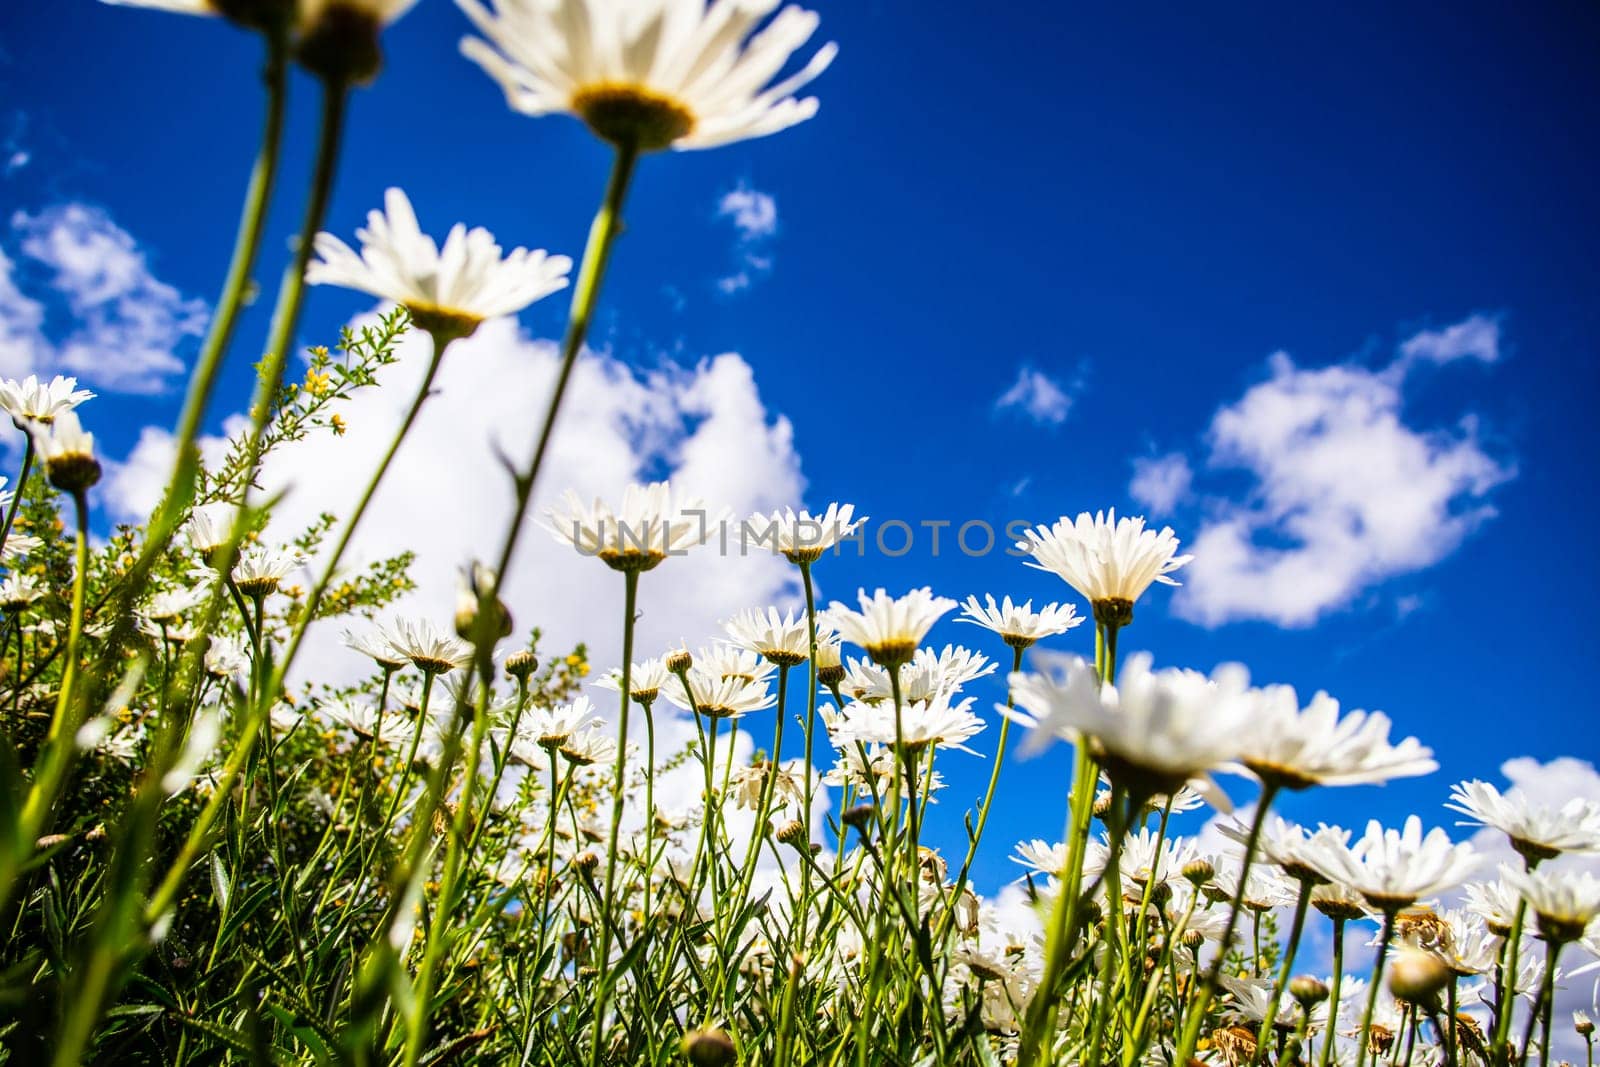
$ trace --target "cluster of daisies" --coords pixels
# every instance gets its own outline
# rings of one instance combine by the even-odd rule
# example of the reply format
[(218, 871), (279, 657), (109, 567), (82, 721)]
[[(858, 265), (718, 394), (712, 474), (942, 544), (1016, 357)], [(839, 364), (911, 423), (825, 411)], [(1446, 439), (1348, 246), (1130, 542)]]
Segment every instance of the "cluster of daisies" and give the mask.
[[(753, 886), (787, 888), (791, 905), (775, 921), (806, 924), (797, 882), (810, 875), (852, 885), (844, 916), (873, 914), (892, 872), (876, 855), (944, 785), (934, 757), (948, 749), (1004, 760), (1008, 727), (1025, 727), (1024, 752), (1063, 738), (1091, 756), (1099, 783), (1090, 810), (1102, 829), (1079, 844), (1038, 840), (1017, 846), (1029, 907), (981, 900), (941, 856), (921, 850), (914, 873), (920, 919), (951, 938), (938, 996), (952, 1019), (976, 1008), (1003, 1050), (1015, 1055), (1059, 944), (1045, 935), (1067, 898), (1088, 926), (1077, 952), (1122, 951), (1138, 936), (1151, 963), (1192, 989), (1209, 980), (1218, 1001), (1202, 1045), (1230, 1064), (1254, 1062), (1292, 1036), (1300, 1056), (1332, 1063), (1422, 1039), (1429, 1062), (1493, 1048), (1499, 1024), (1523, 1004), (1534, 1023), (1499, 1040), (1541, 1045), (1565, 946), (1600, 956), (1600, 880), (1555, 859), (1600, 851), (1600, 805), (1579, 798), (1554, 811), (1476, 780), (1456, 786), (1449, 804), (1469, 825), (1499, 830), (1522, 861), (1483, 881), (1485, 855), (1412, 817), (1397, 827), (1299, 827), (1266, 810), (1280, 792), (1391, 781), (1437, 770), (1431, 751), (1413, 738), (1392, 741), (1386, 715), (1341, 709), (1325, 692), (1304, 702), (1286, 685), (1255, 686), (1236, 664), (1205, 673), (1154, 666), (1146, 653), (1112, 664), (1032, 647), (1093, 619), (1100, 631), (1127, 626), (1142, 594), (1186, 563), (1172, 531), (1147, 529), (1139, 519), (1089, 514), (1030, 531), (1018, 547), (1081, 594), (1089, 608), (973, 597), (960, 604), (920, 588), (896, 598), (881, 590), (817, 611), (754, 608), (726, 620), (723, 641), (631, 663), (598, 681), (651, 715), (658, 698), (695, 718), (708, 786), (688, 810), (640, 809), (641, 788), (675, 771), (682, 754), (648, 754), (629, 735), (610, 740), (588, 697), (555, 709), (502, 707), (495, 740), (531, 773), (592, 774), (600, 802), (558, 835), (537, 826), (553, 814), (536, 803), (520, 842), (496, 873), (513, 884), (554, 861), (593, 866), (606, 837), (605, 792), (629, 807), (618, 901), (650, 893), (709, 922), (731, 904), (705, 875), (707, 826), (737, 867), (769, 844)], [(706, 506), (661, 484), (632, 487), (619, 508), (569, 495), (546, 517), (551, 534), (585, 554), (635, 578), (706, 539)], [(864, 522), (848, 504), (816, 514), (786, 510), (745, 520), (805, 573)], [(1372, 975), (1296, 975), (1294, 955), (1311, 912), (1328, 920), (1342, 945), (1347, 924), (1368, 924), (1377, 953)], [(410, 665), (423, 672), (466, 666), (473, 650), (463, 641), (407, 624), (352, 641), (386, 672)], [(1032, 667), (1005, 674), (1009, 700), (985, 716), (965, 689), (999, 669), (984, 653), (958, 645), (925, 646), (930, 630), (953, 611)], [(808, 977), (859, 987), (885, 930), (852, 918), (831, 928), (827, 950), (808, 959)], [(1252, 777), (1261, 789), (1254, 816), (1222, 820), (1215, 841), (1168, 834), (1169, 818), (1205, 804), (1233, 811), (1214, 775)], [(715, 749), (753, 715), (776, 708), (772, 749), (747, 764)], [(769, 924), (747, 932), (746, 961), (772, 960), (784, 937)], [(1259, 941), (1268, 914), (1289, 925), (1289, 944), (1269, 967)], [(1125, 1021), (1119, 1041), (1172, 1050), (1182, 1034), (1148, 1035)], [(356, 734), (372, 738), (382, 710), (338, 708)], [(1219, 969), (1226, 945), (1239, 952), (1248, 930), (1256, 944), (1239, 971)], [(1049, 1026), (1081, 1030), (1088, 1001)], [(789, 688), (789, 674), (802, 667), (811, 690)], [(1085, 996), (1139, 997), (1148, 985)], [(998, 722), (1002, 735), (987, 745), (978, 736)], [(803, 737), (783, 743), (785, 720)], [(824, 741), (831, 768), (812, 756)]]

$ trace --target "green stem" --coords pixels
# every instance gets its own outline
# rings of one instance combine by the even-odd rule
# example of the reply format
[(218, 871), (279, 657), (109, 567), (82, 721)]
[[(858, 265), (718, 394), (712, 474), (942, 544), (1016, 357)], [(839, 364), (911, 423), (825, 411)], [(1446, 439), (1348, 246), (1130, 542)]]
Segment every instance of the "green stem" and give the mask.
[(485, 594), (493, 597), (510, 564), (549, 444), (575, 362), (581, 351), (591, 323), (615, 239), (622, 229), (622, 210), (639, 154), (637, 146), (619, 143), (603, 200), (591, 226), (570, 309), (567, 328), (562, 347), (562, 361), (534, 451), (526, 467), (514, 474), (515, 504), (495, 573), (497, 577)]
[(620, 717), (612, 786), (612, 807), (609, 831), (600, 949), (598, 960), (599, 975), (590, 1058), (591, 1066), (599, 1063), (605, 1027), (605, 1013), (613, 979), (610, 956), (615, 899), (615, 885), (619, 832), (625, 789), (627, 736), (631, 698), (631, 675), (639, 572), (633, 568), (624, 572), (625, 585), (624, 627), (620, 691)]
[[(3, 528), (0, 528), (0, 551), (7, 541), (20, 505), (36, 452), (32, 434), (24, 432), (26, 441), (24, 455), (12, 500), (5, 516)], [(18, 669), (20, 674), (21, 665), (19, 660)]]
[(430, 332), (433, 343), (433, 352), (422, 382), (387, 449), (368, 481), (320, 576), (303, 605), (299, 621), (268, 687), (274, 693), (285, 679), (329, 587), (335, 578), (338, 566), (379, 486), (432, 391), (432, 387), (446, 350), (453, 341), (465, 335), (441, 329)]
[(1344, 931), (1347, 920), (1341, 917), (1332, 918), (1333, 927), (1332, 970), (1328, 1003), (1328, 1015), (1329, 1023), (1324, 1039), (1319, 1061), (1319, 1067), (1329, 1067), (1335, 1042), (1336, 1022), (1340, 1000), (1344, 955)]
[[(1490, 1060), (1491, 1064), (1502, 1067), (1509, 1063), (1512, 1018), (1516, 1002), (1518, 970), (1518, 952), (1526, 918), (1527, 906), (1525, 900), (1519, 898), (1510, 933), (1503, 948), (1503, 955), (1496, 1000), (1496, 1022)], [(1527, 869), (1532, 870), (1533, 865), (1529, 864)]]
[[(1369, 1045), (1371, 1024), (1381, 983), (1389, 945), (1394, 933), (1396, 913), (1395, 909), (1387, 909), (1385, 915), (1378, 950), (1375, 956), (1358, 1040), (1358, 1054), (1354, 1062), (1364, 1066)], [(1330, 1005), (1331, 1011), (1337, 1005)]]
[(88, 564), (88, 507), (86, 493), (81, 490), (73, 494), (77, 526), (75, 541), (75, 573), (72, 594), (70, 624), (61, 684), (39, 767), (24, 804), (15, 838), (0, 870), (0, 903), (8, 896), (21, 860), (33, 851), (38, 836), (43, 830), (72, 761), (76, 744), (75, 737), (81, 717), (75, 710), (75, 689), (80, 667), (79, 656), (84, 620)]
[(1299, 893), (1291, 925), (1290, 933), (1278, 978), (1269, 999), (1268, 1009), (1263, 1019), (1262, 1026), (1257, 1038), (1256, 1049), (1250, 1061), (1252, 1067), (1260, 1063), (1268, 1043), (1272, 1037), (1283, 992), (1288, 986), (1301, 937), (1313, 884), (1310, 879), (1301, 879), (1299, 887)]
[(1190, 1007), (1190, 1014), (1185, 1024), (1182, 1041), (1176, 1062), (1185, 1063), (1193, 1056), (1206, 1013), (1209, 1008), (1235, 932), (1257, 846), (1267, 813), (1276, 794), (1277, 787), (1267, 782), (1263, 786), (1245, 845), (1245, 852), (1237, 886), (1231, 902), (1230, 912), (1218, 950), (1195, 1000)]

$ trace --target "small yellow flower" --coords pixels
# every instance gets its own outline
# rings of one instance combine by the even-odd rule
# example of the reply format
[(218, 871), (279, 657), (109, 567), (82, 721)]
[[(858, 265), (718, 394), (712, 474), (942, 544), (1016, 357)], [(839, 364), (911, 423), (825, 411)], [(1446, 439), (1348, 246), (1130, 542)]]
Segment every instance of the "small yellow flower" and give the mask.
[(305, 389), (315, 396), (320, 396), (331, 389), (331, 372), (312, 369), (307, 372), (305, 384)]
[(343, 436), (347, 429), (347, 424), (340, 413), (333, 413), (330, 419), (330, 423), (333, 431), (336, 436)]

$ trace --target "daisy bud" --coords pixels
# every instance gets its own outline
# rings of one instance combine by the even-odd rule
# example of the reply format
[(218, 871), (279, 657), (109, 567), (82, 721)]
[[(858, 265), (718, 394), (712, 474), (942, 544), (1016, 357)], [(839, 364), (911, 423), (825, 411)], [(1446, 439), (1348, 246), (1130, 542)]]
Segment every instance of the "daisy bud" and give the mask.
[(1580, 1011), (1574, 1013), (1574, 1029), (1577, 1034), (1586, 1039), (1593, 1035), (1595, 1029), (1595, 1025), (1588, 1015)]
[(1389, 989), (1397, 999), (1415, 1004), (1430, 1004), (1450, 980), (1451, 972), (1435, 954), (1422, 950), (1406, 947), (1397, 953), (1390, 969)]
[(846, 670), (842, 665), (836, 664), (831, 666), (823, 666), (819, 667), (817, 676), (820, 683), (828, 688), (833, 689), (842, 683), (846, 676)]
[(535, 654), (528, 650), (520, 650), (512, 653), (506, 658), (504, 666), (507, 674), (516, 679), (524, 681), (538, 670), (539, 662)]
[(686, 1035), (682, 1043), (683, 1051), (690, 1064), (696, 1067), (730, 1067), (737, 1063), (737, 1051), (731, 1039), (722, 1031), (715, 1029), (695, 1030)]
[(776, 837), (780, 842), (793, 846), (798, 850), (806, 847), (806, 826), (799, 820), (789, 820), (777, 828)]
[(1150, 903), (1158, 908), (1164, 907), (1172, 898), (1172, 890), (1170, 885), (1164, 882), (1154, 884), (1150, 892)]
[(666, 654), (665, 661), (668, 671), (674, 674), (681, 674), (688, 671), (693, 665), (693, 658), (686, 647)]
[[(494, 570), (475, 561), (463, 571), (458, 588), (458, 596), (454, 619), (457, 634), (465, 640), (475, 641), (479, 634), (479, 618), (483, 595), (497, 583)], [(511, 615), (503, 602), (496, 597), (490, 606), (491, 617), (488, 626), (483, 628), (483, 636), (497, 640), (509, 636), (512, 630)]]
[(94, 435), (84, 431), (76, 414), (70, 410), (59, 413), (50, 424), (37, 424), (30, 428), (37, 449), (44, 461), (48, 479), (52, 485), (63, 492), (75, 494), (82, 493), (98, 482), (101, 476), (101, 466), (94, 454)]
[(1291, 995), (1307, 1012), (1317, 1004), (1327, 999), (1330, 991), (1325, 983), (1310, 975), (1303, 975), (1292, 979), (1288, 987)]
[(572, 862), (574, 867), (586, 875), (592, 873), (599, 865), (599, 856), (591, 850), (585, 850), (577, 855)]
[(1092, 809), (1093, 816), (1103, 821), (1110, 812), (1113, 804), (1113, 796), (1107, 791), (1096, 796)]
[(313, 0), (306, 9), (296, 58), (304, 68), (330, 84), (344, 85), (365, 84), (373, 80), (381, 68), (382, 60), (379, 38), (384, 20), (384, 8), (395, 6), (392, 0)]
[(1184, 946), (1192, 950), (1197, 950), (1205, 944), (1206, 938), (1203, 932), (1196, 930), (1186, 930), (1182, 938), (1182, 942)]
[(876, 813), (874, 805), (867, 803), (861, 803), (853, 806), (842, 813), (841, 820), (846, 825), (854, 828), (863, 835), (867, 834), (868, 828)]
[(1214, 866), (1206, 859), (1196, 859), (1186, 864), (1182, 870), (1182, 876), (1197, 888), (1210, 882), (1215, 874)]
[(1079, 909), (1084, 927), (1092, 927), (1099, 923), (1103, 917), (1103, 911), (1098, 901), (1092, 900), (1080, 900)]

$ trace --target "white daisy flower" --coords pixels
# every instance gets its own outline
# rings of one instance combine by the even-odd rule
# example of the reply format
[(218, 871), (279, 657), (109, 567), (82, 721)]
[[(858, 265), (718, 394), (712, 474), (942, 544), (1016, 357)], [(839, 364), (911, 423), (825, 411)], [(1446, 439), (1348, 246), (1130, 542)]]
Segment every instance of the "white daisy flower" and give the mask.
[(992, 594), (985, 594), (986, 606), (980, 604), (976, 596), (969, 596), (957, 621), (977, 624), (1001, 636), (1007, 645), (1016, 649), (1026, 649), (1044, 637), (1058, 635), (1081, 624), (1083, 620), (1072, 605), (1047, 604), (1036, 613), (1031, 609), (1031, 600), (1015, 606), (1008, 595), (998, 606)]
[(13, 615), (25, 609), (45, 595), (45, 590), (36, 579), (26, 574), (11, 572), (0, 583), (0, 609)]
[(607, 735), (599, 725), (593, 725), (573, 734), (560, 746), (561, 755), (577, 766), (586, 766), (598, 763), (608, 763), (616, 757), (618, 747), (616, 740)]
[[(647, 704), (654, 701), (662, 687), (668, 683), (672, 676), (667, 669), (663, 659), (657, 657), (630, 664), (629, 683), (630, 696), (634, 701)], [(595, 682), (598, 687), (616, 692), (621, 691), (621, 668), (614, 668)]]
[(346, 629), (342, 636), (342, 642), (349, 648), (372, 659), (381, 671), (390, 672), (402, 669), (409, 663), (409, 658), (397, 650), (395, 636), (385, 627), (378, 625), (370, 633), (356, 634)]
[(242, 594), (251, 597), (264, 596), (275, 592), (283, 579), (301, 565), (303, 561), (297, 554), (281, 551), (260, 545), (252, 545), (241, 552), (232, 570), (232, 580)]
[[(1286, 874), (1298, 881), (1319, 884), (1332, 882), (1341, 870), (1340, 856), (1348, 843), (1350, 831), (1337, 827), (1324, 825), (1312, 832), (1275, 814), (1269, 814), (1263, 822), (1257, 840), (1257, 855), (1284, 869)], [(1218, 830), (1225, 836), (1240, 844), (1247, 844), (1250, 834), (1250, 827), (1238, 819), (1218, 824)]]
[(846, 705), (836, 731), (830, 731), (836, 742), (855, 742), (892, 746), (901, 745), (905, 750), (918, 751), (929, 746), (973, 752), (963, 743), (984, 729), (986, 723), (970, 711), (974, 698), (965, 698), (958, 703), (952, 703), (948, 695), (942, 694), (929, 702), (904, 703), (898, 711), (891, 702), (869, 704), (856, 702)]
[(854, 518), (852, 505), (831, 503), (823, 513), (815, 516), (803, 509), (797, 512), (787, 506), (768, 515), (758, 514), (746, 520), (744, 529), (753, 541), (781, 554), (793, 564), (810, 564), (842, 541), (853, 536), (866, 521), (866, 517)]
[(532, 738), (539, 746), (547, 748), (560, 748), (575, 734), (601, 723), (589, 698), (581, 695), (571, 702), (551, 709), (535, 707), (528, 710), (517, 730), (518, 737)]
[(1228, 803), (1208, 773), (1236, 757), (1256, 704), (1244, 667), (1232, 664), (1221, 666), (1209, 678), (1194, 671), (1168, 669), (1153, 671), (1148, 653), (1130, 656), (1114, 685), (1102, 685), (1093, 665), (1079, 657), (1040, 653), (1034, 658), (1046, 674), (1012, 673), (1008, 679), (1017, 707), (996, 706), (999, 712), (1033, 731), (1023, 749), (1037, 752), (1054, 736), (1073, 741), (1085, 735), (1113, 779), (1141, 794), (1174, 793), (1188, 783), (1215, 805)]
[(1152, 583), (1179, 584), (1168, 575), (1190, 561), (1192, 556), (1178, 554), (1179, 541), (1170, 528), (1162, 528), (1159, 532), (1146, 529), (1143, 517), (1117, 519), (1114, 510), (1104, 513), (1080, 513), (1074, 521), (1063, 517), (1050, 527), (1039, 527), (1026, 532), (1016, 548), (1034, 557), (1028, 565), (1058, 575), (1092, 604), (1098, 622), (1121, 626), (1131, 621), (1133, 605)]
[(388, 635), (394, 650), (426, 674), (441, 674), (466, 665), (471, 662), (473, 652), (472, 647), (454, 636), (446, 634), (426, 619), (398, 621)]
[(386, 745), (401, 746), (410, 742), (415, 727), (402, 716), (397, 714), (380, 715), (378, 709), (368, 703), (342, 699), (331, 699), (318, 705), (319, 714), (335, 725), (347, 729), (361, 739)]
[(211, 634), (204, 659), (204, 666), (207, 674), (220, 679), (230, 679), (246, 674), (250, 667), (249, 651), (242, 640), (234, 636)]
[(90, 391), (77, 389), (77, 378), (57, 376), (48, 382), (41, 382), (36, 375), (29, 375), (20, 382), (14, 379), (0, 379), (0, 408), (10, 415), (18, 429), (27, 431), (30, 423), (51, 424), (59, 414), (70, 411), (96, 395)]
[(1488, 827), (1504, 833), (1524, 859), (1536, 862), (1552, 858), (1564, 852), (1589, 853), (1600, 851), (1600, 804), (1583, 797), (1574, 797), (1558, 808), (1534, 803), (1519, 789), (1503, 793), (1489, 783), (1478, 779), (1453, 785), (1450, 801), (1444, 806), (1469, 817), (1458, 824)]
[(1070, 860), (1070, 849), (1066, 843), (1051, 843), (1039, 838), (1017, 844), (1012, 856), (1008, 857), (1012, 862), (1020, 864), (1029, 871), (1054, 878), (1060, 878), (1065, 874)]
[(794, 6), (785, 7), (760, 33), (754, 31), (779, 0), (606, 0), (492, 0), (489, 9), (477, 0), (456, 0), (487, 41), (469, 37), (462, 42), (462, 53), (480, 65), (502, 88), (512, 109), (533, 116), (564, 112), (580, 118), (602, 139), (635, 150), (706, 148), (774, 133), (811, 118), (819, 107), (816, 98), (796, 99), (792, 94), (825, 70), (838, 49), (831, 43), (818, 50), (800, 71), (774, 84), (771, 79), (816, 31), (819, 16)]
[(158, 592), (149, 597), (140, 613), (146, 619), (155, 624), (170, 623), (200, 604), (207, 598), (207, 591), (196, 587), (176, 590), (166, 590)]
[(625, 491), (620, 509), (615, 510), (598, 498), (589, 506), (570, 489), (548, 513), (547, 529), (559, 540), (570, 545), (583, 554), (597, 556), (615, 570), (641, 572), (654, 568), (669, 556), (682, 554), (689, 548), (707, 541), (712, 525), (721, 521), (721, 513), (712, 515), (702, 500), (675, 494), (667, 481), (647, 485), (630, 484)]
[(1561, 944), (1582, 939), (1600, 914), (1600, 879), (1587, 870), (1561, 869), (1547, 866), (1530, 871), (1504, 870), (1503, 877), (1525, 900), (1537, 916), (1540, 936), (1553, 944)]
[(101, 477), (101, 466), (95, 456), (94, 435), (84, 430), (75, 411), (68, 408), (57, 411), (49, 422), (35, 421), (28, 426), (35, 448), (42, 459), (51, 484), (65, 492), (80, 493), (94, 485)]
[[(886, 796), (897, 782), (902, 794), (906, 793), (904, 763), (890, 748), (882, 746), (870, 746), (864, 749), (850, 742), (838, 750), (836, 763), (822, 779), (824, 784), (837, 787), (850, 786), (863, 796), (871, 795), (875, 791), (878, 796)], [(945, 784), (942, 774), (936, 770), (930, 775), (918, 770), (918, 796), (926, 796), (930, 803), (935, 803), (934, 794), (943, 789)]]
[(749, 713), (773, 707), (776, 701), (764, 681), (753, 681), (740, 676), (714, 674), (697, 664), (686, 672), (688, 687), (686, 691), (683, 679), (676, 676), (661, 690), (667, 699), (677, 707), (702, 714), (714, 719), (737, 718)]
[(192, 510), (185, 528), (185, 534), (190, 547), (198, 554), (206, 556), (225, 547), (231, 539), (233, 529), (239, 515), (238, 507), (230, 503), (218, 502), (199, 506)]
[(723, 623), (724, 630), (735, 645), (761, 656), (769, 662), (780, 667), (789, 667), (807, 661), (810, 646), (809, 627), (806, 616), (792, 611), (782, 615), (774, 607), (768, 607), (764, 612), (758, 609), (745, 611)]
[(1393, 745), (1389, 741), (1390, 720), (1380, 712), (1352, 711), (1341, 720), (1337, 701), (1320, 691), (1302, 711), (1292, 686), (1270, 686), (1259, 691), (1257, 713), (1246, 729), (1240, 763), (1268, 786), (1298, 790), (1315, 785), (1346, 785), (1380, 783), (1393, 778), (1423, 775), (1438, 769), (1431, 750), (1412, 737)]
[(26, 556), (40, 548), (43, 543), (40, 538), (12, 531), (6, 538), (0, 549), (0, 561), (7, 561)]
[(863, 648), (877, 664), (887, 667), (898, 667), (912, 660), (921, 641), (938, 620), (956, 606), (956, 601), (934, 595), (928, 587), (912, 590), (900, 598), (892, 598), (880, 587), (870, 598), (863, 588), (858, 594), (860, 611), (852, 610), (840, 602), (834, 601), (828, 612), (829, 624), (842, 638)]
[(572, 263), (568, 257), (518, 247), (502, 258), (502, 250), (488, 230), (455, 225), (441, 248), (421, 230), (407, 195), (396, 187), (386, 190), (384, 212), (369, 212), (367, 226), (355, 233), (362, 247), (359, 254), (335, 235), (320, 232), (314, 241), (318, 258), (308, 265), (306, 278), (310, 284), (332, 284), (361, 291), (402, 304), (421, 328), (453, 337), (470, 335), (482, 320), (516, 313), (536, 301), (567, 286)]
[(775, 673), (775, 666), (757, 653), (729, 642), (720, 642), (711, 646), (700, 648), (692, 662), (704, 675), (747, 682), (765, 681)]
[(1498, 868), (1498, 877), (1491, 881), (1469, 882), (1464, 887), (1464, 910), (1481, 921), (1490, 932), (1500, 937), (1509, 937), (1521, 899), (1518, 889), (1509, 879), (1512, 868), (1502, 863)]
[(1478, 864), (1480, 858), (1469, 843), (1453, 843), (1445, 831), (1436, 827), (1424, 835), (1420, 818), (1412, 814), (1400, 830), (1386, 829), (1376, 820), (1369, 822), (1365, 835), (1352, 846), (1339, 850), (1337, 878), (1360, 891), (1372, 906), (1380, 910), (1395, 911), (1414, 904), (1420, 898), (1436, 895), (1459, 884)]

